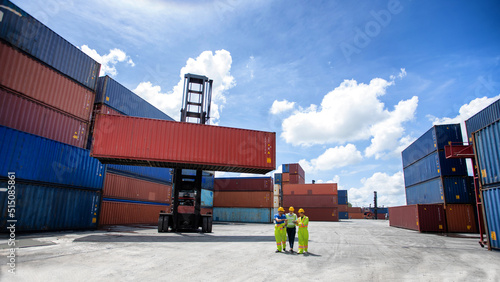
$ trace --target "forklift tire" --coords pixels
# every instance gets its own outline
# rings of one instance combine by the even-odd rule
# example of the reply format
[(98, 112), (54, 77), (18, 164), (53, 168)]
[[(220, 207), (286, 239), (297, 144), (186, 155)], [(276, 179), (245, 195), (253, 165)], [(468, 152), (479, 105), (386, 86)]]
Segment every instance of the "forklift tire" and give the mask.
[(169, 230), (170, 216), (164, 216), (163, 221), (163, 232), (168, 232)]
[(212, 217), (208, 217), (207, 220), (208, 224), (207, 229), (207, 233), (212, 233), (212, 224), (213, 220)]
[(202, 233), (207, 233), (208, 231), (208, 218), (206, 217), (202, 217)]
[(160, 215), (159, 214), (158, 225), (158, 231), (159, 233), (164, 232), (163, 225), (163, 220), (164, 216)]

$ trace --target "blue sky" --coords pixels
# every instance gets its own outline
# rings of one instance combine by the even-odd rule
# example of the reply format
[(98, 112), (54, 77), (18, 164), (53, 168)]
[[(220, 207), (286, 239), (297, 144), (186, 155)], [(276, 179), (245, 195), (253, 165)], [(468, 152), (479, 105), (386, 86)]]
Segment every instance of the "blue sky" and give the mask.
[(177, 119), (181, 92), (179, 85), (184, 72), (204, 74), (214, 79), (214, 124), (277, 132), (277, 164), (299, 162), (306, 168), (306, 181), (336, 181), (345, 189), (349, 189), (350, 202), (359, 205), (367, 205), (372, 202), (372, 191), (378, 190), (380, 205), (403, 205), (405, 201), (400, 151), (436, 123), (461, 122), (500, 97), (500, 3), (493, 1), (245, 1), (234, 0), (208, 1), (94, 1), (25, 0), (14, 2), (72, 43), (102, 63), (103, 71)]

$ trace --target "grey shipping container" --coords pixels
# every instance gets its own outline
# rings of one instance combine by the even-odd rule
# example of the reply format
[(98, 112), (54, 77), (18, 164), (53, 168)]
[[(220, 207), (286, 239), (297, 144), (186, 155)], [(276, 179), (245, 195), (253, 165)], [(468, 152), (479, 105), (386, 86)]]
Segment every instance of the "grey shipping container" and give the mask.
[(489, 244), (491, 248), (500, 250), (500, 185), (482, 190), (484, 208), (485, 212), (486, 222), (488, 228), (488, 232)]
[(500, 120), (500, 99), (499, 99), (476, 114), (467, 120), (465, 122), (467, 130), (469, 141), (472, 141), (471, 137), (473, 133), (487, 126), (496, 121)]
[(139, 117), (166, 120), (173, 120), (172, 118), (149, 103), (130, 90), (108, 76), (98, 78), (95, 103), (102, 103), (120, 112), (125, 115), (133, 117)]
[(409, 166), (413, 163), (423, 158), (436, 150), (443, 150), (445, 145), (447, 145), (451, 142), (463, 142), (460, 124), (449, 124), (447, 125), (435, 125), (405, 149), (402, 154), (403, 169)]
[(95, 90), (96, 82), (100, 69), (100, 64), (36, 19), (11, 2), (6, 0), (0, 0), (0, 12), (2, 12), (2, 17), (0, 23), (0, 38), (37, 59), (92, 90)]
[(405, 187), (409, 187), (416, 184), (441, 176), (467, 176), (467, 169), (465, 159), (446, 159), (444, 151), (437, 151), (403, 169), (404, 173)]

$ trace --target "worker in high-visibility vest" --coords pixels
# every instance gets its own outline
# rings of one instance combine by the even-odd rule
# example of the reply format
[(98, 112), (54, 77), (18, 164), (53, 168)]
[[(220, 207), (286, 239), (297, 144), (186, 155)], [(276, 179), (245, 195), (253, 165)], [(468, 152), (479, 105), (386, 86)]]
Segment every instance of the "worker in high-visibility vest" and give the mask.
[(286, 214), (287, 222), (286, 230), (289, 243), (290, 251), (292, 254), (293, 252), (293, 248), (296, 234), (296, 230), (297, 216), (294, 212), (294, 208), (292, 207), (293, 206), (289, 207), (289, 213)]
[(286, 244), (286, 227), (287, 221), (286, 217), (283, 212), (285, 212), (283, 207), (279, 207), (278, 210), (278, 214), (274, 214), (275, 228), (275, 236), (277, 247), (277, 248), (276, 252), (280, 252), (285, 248)]
[(298, 212), (299, 218), (298, 216), (297, 223), (299, 229), (298, 232), (299, 250), (298, 254), (308, 253), (308, 242), (309, 238), (308, 227), (309, 219), (306, 215), (305, 217), (305, 212), (301, 207)]

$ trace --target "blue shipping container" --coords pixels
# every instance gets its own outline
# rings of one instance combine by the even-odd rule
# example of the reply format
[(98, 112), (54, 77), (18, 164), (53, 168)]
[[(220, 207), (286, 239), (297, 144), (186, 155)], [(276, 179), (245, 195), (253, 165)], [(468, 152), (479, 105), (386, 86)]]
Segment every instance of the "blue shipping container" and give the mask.
[(422, 204), (427, 204), (444, 203), (444, 195), (441, 178), (438, 177), (429, 181), (407, 188), (406, 189), (406, 195), (407, 205)]
[(339, 218), (340, 219), (349, 219), (349, 217), (348, 212), (338, 212)]
[(440, 152), (435, 152), (420, 160), (405, 168), (404, 169), (404, 173), (405, 187), (407, 188), (413, 185), (441, 176), (467, 176), (467, 169), (465, 159), (446, 159), (444, 151), (438, 151)]
[(347, 190), (338, 190), (338, 204), (341, 205), (347, 205), (348, 203), (348, 195)]
[(90, 157), (88, 150), (83, 149), (34, 135), (26, 133), (6, 127), (0, 125), (0, 178), (6, 178), (9, 172), (15, 172), (18, 179), (36, 182), (50, 183), (57, 185), (102, 189), (104, 177), (104, 166), (96, 159)]
[(473, 177), (439, 177), (426, 182), (415, 185), (406, 189), (407, 205), (418, 204), (433, 204), (437, 203), (456, 204), (467, 204), (474, 203), (475, 199), (473, 181)]
[(151, 167), (138, 166), (116, 165), (107, 165), (107, 171), (117, 174), (145, 180), (150, 181), (162, 183), (166, 183), (171, 184), (172, 182), (172, 169), (167, 168)]
[(289, 173), (289, 164), (283, 164), (282, 167), (282, 173)]
[(482, 195), (485, 214), (488, 231), (488, 239), (490, 243), (491, 248), (500, 249), (500, 186), (496, 186), (482, 191)]
[(281, 184), (282, 182), (282, 173), (276, 173), (274, 174), (275, 180), (275, 184)]
[(1, 0), (0, 11), (3, 15), (0, 21), (0, 38), (6, 41), (34, 57), (92, 90), (95, 90), (97, 78), (100, 70), (100, 64), (95, 61), (76, 47), (11, 2), (6, 0)]
[(213, 207), (213, 221), (237, 222), (258, 223), (268, 223), (272, 222), (273, 215), (271, 213), (273, 209), (267, 208), (229, 208)]
[(475, 133), (475, 147), (478, 160), (478, 164), (480, 171), (480, 177), (483, 186), (492, 185), (500, 182), (500, 120), (499, 120), (483, 128)]
[[(97, 221), (100, 204), (101, 192), (92, 190), (65, 188), (31, 184), (25, 184), (16, 182), (15, 189), (16, 202), (15, 207), (16, 231), (47, 231), (77, 229), (93, 229), (97, 228)], [(8, 210), (8, 193), (0, 193), (0, 208), (1, 212), (0, 225), (1, 232), (7, 232), (7, 219), (12, 219), (7, 212)], [(0, 187), (7, 188), (7, 182), (3, 179), (0, 183)]]
[[(388, 212), (388, 208), (379, 208), (381, 207), (377, 208), (377, 214), (387, 214)], [(374, 210), (373, 208), (372, 208), (370, 210), (373, 214)]]
[(148, 118), (167, 120), (173, 120), (173, 119), (125, 87), (108, 76), (98, 78), (95, 103), (101, 103), (111, 107), (116, 110), (128, 116)]
[(405, 149), (402, 153), (403, 168), (407, 167), (413, 163), (423, 158), (436, 150), (444, 150), (444, 146), (449, 144), (451, 142), (463, 142), (460, 124), (450, 124), (448, 125), (438, 125), (434, 126), (425, 133)]
[(201, 192), (201, 206), (204, 207), (213, 207), (213, 191), (211, 190), (202, 189)]
[(478, 113), (467, 120), (465, 122), (469, 139), (469, 141), (472, 141), (471, 137), (473, 133), (487, 126), (496, 121), (500, 120), (500, 99), (499, 99)]

